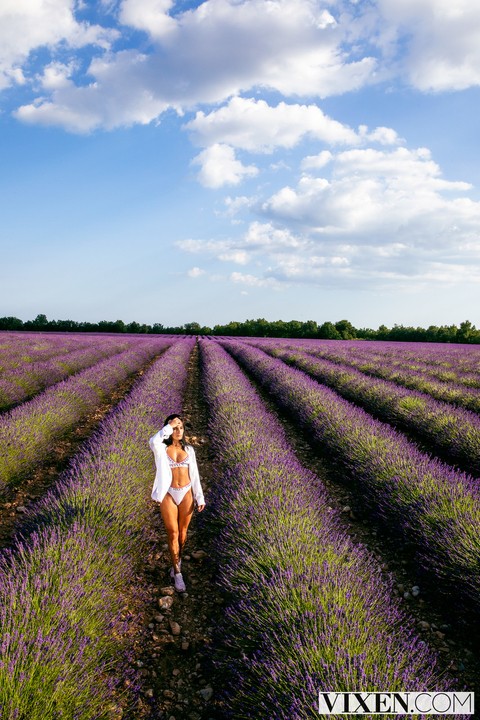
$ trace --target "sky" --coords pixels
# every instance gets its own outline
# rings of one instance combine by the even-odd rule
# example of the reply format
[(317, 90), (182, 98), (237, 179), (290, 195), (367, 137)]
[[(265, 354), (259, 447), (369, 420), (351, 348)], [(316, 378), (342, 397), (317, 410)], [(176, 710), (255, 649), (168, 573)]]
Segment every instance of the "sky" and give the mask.
[(177, 326), (191, 321), (210, 326), (251, 318), (335, 321), (346, 318), (357, 327), (460, 324), (465, 318), (480, 326), (480, 3), (476, 0), (173, 0), (1, 0), (0, 13), (0, 315), (31, 319), (42, 312), (50, 319), (135, 321)]

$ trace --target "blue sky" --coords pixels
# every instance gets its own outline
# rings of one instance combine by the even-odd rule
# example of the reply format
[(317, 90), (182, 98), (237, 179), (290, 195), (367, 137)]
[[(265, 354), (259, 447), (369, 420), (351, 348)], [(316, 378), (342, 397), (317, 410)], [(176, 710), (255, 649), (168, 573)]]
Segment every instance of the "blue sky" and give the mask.
[(208, 325), (250, 318), (336, 320), (347, 317), (355, 326), (457, 324), (468, 318), (479, 326), (480, 286), (480, 6), (476, 0), (209, 0), (203, 3), (166, 0), (4, 0), (0, 6), (0, 244), (0, 314), (29, 319), (43, 312), (51, 319), (138, 321), (174, 325), (195, 321)]

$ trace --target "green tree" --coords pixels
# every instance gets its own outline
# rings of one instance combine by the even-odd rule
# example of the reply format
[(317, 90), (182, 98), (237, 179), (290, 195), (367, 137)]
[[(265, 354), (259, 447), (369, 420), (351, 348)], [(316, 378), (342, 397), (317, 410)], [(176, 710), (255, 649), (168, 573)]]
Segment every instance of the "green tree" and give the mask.
[(33, 322), (33, 326), (44, 328), (49, 325), (48, 324), (48, 320), (46, 315), (44, 314), (38, 314)]
[(21, 319), (14, 317), (10, 316), (8, 317), (4, 317), (0, 318), (0, 330), (21, 330), (24, 324)]
[(318, 330), (318, 337), (322, 339), (333, 339), (338, 340), (343, 339), (341, 335), (334, 324), (328, 321), (320, 326)]
[(474, 339), (478, 332), (475, 327), (469, 320), (464, 320), (460, 325), (457, 335), (457, 342), (464, 343), (470, 342)]
[(356, 339), (356, 330), (352, 324), (347, 320), (342, 320), (335, 323), (335, 327), (340, 334), (343, 339)]
[(192, 322), (188, 323), (185, 323), (183, 327), (185, 334), (192, 335), (196, 335), (200, 334), (201, 328), (200, 324), (197, 322)]

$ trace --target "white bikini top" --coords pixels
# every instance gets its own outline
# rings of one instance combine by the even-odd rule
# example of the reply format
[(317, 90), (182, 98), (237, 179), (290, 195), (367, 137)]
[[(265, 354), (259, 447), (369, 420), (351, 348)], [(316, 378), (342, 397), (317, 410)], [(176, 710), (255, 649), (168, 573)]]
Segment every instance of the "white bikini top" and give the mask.
[(172, 468), (187, 467), (190, 463), (190, 459), (188, 451), (185, 452), (187, 452), (186, 456), (181, 462), (174, 461), (169, 455), (167, 451), (167, 457), (170, 468)]

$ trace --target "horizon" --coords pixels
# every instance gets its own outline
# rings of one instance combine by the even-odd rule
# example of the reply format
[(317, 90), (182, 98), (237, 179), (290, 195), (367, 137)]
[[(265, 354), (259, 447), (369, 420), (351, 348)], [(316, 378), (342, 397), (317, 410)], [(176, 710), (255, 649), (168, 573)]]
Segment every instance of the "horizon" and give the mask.
[(288, 316), (304, 322), (314, 317), (347, 318), (356, 327), (458, 325), (468, 317), (477, 326), (480, 291), (480, 149), (477, 118), (480, 107), (480, 6), (471, 0), (460, 0), (453, 10), (448, 0), (424, 0), (399, 4), (394, 0), (216, 0), (104, 0), (90, 5), (82, 0), (43, 0), (0, 8), (0, 82), (2, 145), (0, 237), (2, 245), (0, 315), (28, 320), (38, 315), (95, 323), (106, 317), (176, 327), (192, 322), (211, 327), (228, 323), (230, 317), (275, 319)]
[[(456, 328), (460, 331), (463, 326), (469, 326), (468, 329), (476, 333), (480, 331), (471, 320), (467, 318), (457, 325), (453, 323), (432, 324), (428, 326), (410, 326), (395, 322), (391, 327), (381, 324), (376, 328), (367, 325), (357, 326), (350, 322), (349, 318), (316, 320), (312, 318), (301, 320), (297, 318), (284, 319), (280, 318), (269, 320), (263, 317), (253, 317), (242, 320), (233, 319), (225, 323), (209, 324), (201, 324), (194, 320), (177, 325), (165, 325), (161, 323), (146, 323), (138, 320), (134, 320), (127, 323), (118, 317), (116, 320), (103, 318), (99, 321), (77, 321), (70, 318), (47, 318), (45, 314), (39, 314), (34, 318), (25, 320), (12, 316), (0, 317), (0, 325), (2, 320), (19, 320), (24, 324), (38, 323), (35, 328), (0, 329), (0, 332), (36, 332), (49, 334), (57, 332), (61, 333), (66, 332), (70, 333), (117, 334), (121, 332), (128, 334), (137, 334), (132, 331), (99, 331), (95, 330), (87, 331), (71, 329), (51, 330), (47, 329), (49, 323), (64, 323), (73, 322), (77, 324), (98, 324), (105, 323), (113, 325), (120, 323), (126, 328), (130, 325), (145, 326), (151, 328), (160, 325), (167, 330), (175, 330), (186, 329), (187, 334), (196, 334), (197, 330), (191, 332), (193, 326), (197, 326), (200, 331), (211, 330), (232, 325), (245, 325), (249, 323), (264, 322), (271, 326), (280, 323), (287, 325), (294, 323), (305, 325), (314, 322), (318, 329), (326, 325), (339, 326), (347, 325), (355, 331), (362, 332), (368, 331), (377, 332), (384, 328), (389, 331), (398, 329), (427, 331), (434, 328), (440, 329), (449, 328)], [(38, 324), (40, 318), (44, 318), (43, 322)], [(351, 339), (364, 339), (360, 337)]]

